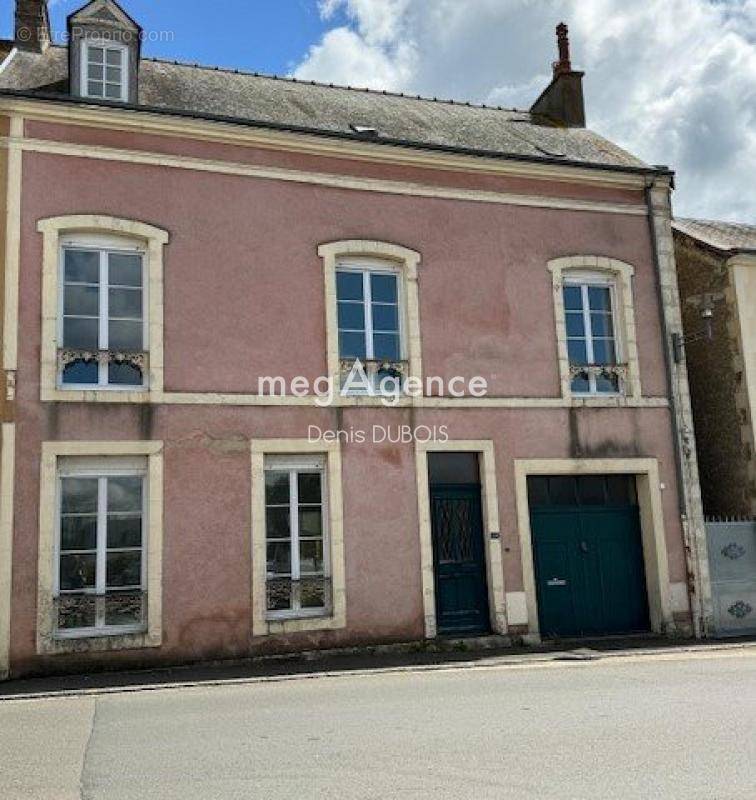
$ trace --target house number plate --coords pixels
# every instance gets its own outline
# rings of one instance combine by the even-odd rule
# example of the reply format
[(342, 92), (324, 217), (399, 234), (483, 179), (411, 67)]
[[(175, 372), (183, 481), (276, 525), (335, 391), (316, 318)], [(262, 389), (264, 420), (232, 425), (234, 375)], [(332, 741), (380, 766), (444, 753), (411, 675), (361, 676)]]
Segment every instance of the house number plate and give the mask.
[(565, 579), (553, 578), (547, 581), (547, 585), (550, 587), (562, 587), (567, 585), (567, 580)]

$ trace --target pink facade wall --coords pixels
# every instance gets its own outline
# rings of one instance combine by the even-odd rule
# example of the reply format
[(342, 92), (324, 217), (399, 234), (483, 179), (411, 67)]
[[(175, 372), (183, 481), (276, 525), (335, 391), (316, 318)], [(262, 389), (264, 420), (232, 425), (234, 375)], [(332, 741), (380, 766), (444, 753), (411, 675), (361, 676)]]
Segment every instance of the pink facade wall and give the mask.
[[(611, 256), (633, 264), (641, 374), (645, 396), (665, 396), (666, 386), (648, 226), (644, 217), (539, 209), (381, 194), (26, 152), (23, 163), (20, 335), (13, 595), (12, 661), (15, 672), (93, 664), (173, 661), (362, 642), (421, 638), (423, 627), (414, 447), (403, 445), (343, 445), (348, 626), (343, 630), (251, 641), (250, 471), (249, 438), (306, 438), (308, 425), (345, 429), (381, 424), (448, 425), (451, 437), (495, 441), (506, 591), (522, 590), (513, 472), (514, 458), (657, 457), (660, 462), (672, 582), (685, 580), (669, 410), (665, 409), (493, 409), (415, 410), (93, 405), (39, 402), (41, 238), (36, 229), (39, 218), (74, 213), (101, 213), (148, 222), (171, 232), (165, 263), (165, 389), (176, 392), (256, 392), (258, 375), (317, 376), (325, 373), (324, 277), (316, 246), (332, 240), (356, 238), (390, 241), (420, 251), (420, 313), (425, 374), (445, 377), (482, 375), (490, 381), (492, 396), (557, 397), (559, 392), (549, 259), (576, 254)], [(164, 646), (156, 652), (123, 651), (99, 656), (40, 658), (35, 655), (36, 595), (40, 442), (47, 440), (129, 440), (145, 438), (165, 441)], [(556, 184), (539, 187), (550, 194), (585, 189)], [(271, 153), (246, 151), (250, 158), (271, 159)], [(45, 129), (37, 123), (26, 134), (43, 135)], [(433, 180), (453, 181), (446, 173)]]

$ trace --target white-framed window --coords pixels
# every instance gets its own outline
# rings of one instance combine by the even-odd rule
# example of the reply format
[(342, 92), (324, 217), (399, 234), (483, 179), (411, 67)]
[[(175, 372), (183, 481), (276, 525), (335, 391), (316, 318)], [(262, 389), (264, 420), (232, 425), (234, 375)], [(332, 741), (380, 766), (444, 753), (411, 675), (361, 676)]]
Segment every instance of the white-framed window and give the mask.
[(129, 55), (127, 46), (106, 40), (88, 39), (82, 42), (81, 63), (82, 72), (81, 79), (82, 95), (86, 97), (128, 102)]
[(148, 330), (148, 301), (146, 287), (146, 253), (144, 247), (116, 237), (96, 236), (76, 236), (63, 238), (60, 252), (59, 301), (59, 365), (58, 384), (62, 389), (125, 389), (144, 388), (146, 381), (146, 358)]
[(55, 564), (53, 582), (55, 605), (54, 635), (59, 638), (88, 637), (142, 632), (146, 629), (147, 541), (147, 458), (79, 458), (59, 458), (56, 493)]
[(363, 361), (375, 361), (396, 362), (402, 360), (401, 285), (399, 272), (389, 265), (367, 265), (356, 263), (340, 263), (336, 273), (338, 313), (339, 352), (341, 359), (359, 359)]
[(326, 460), (324, 456), (265, 456), (265, 522), (267, 567), (266, 578), (267, 618), (321, 616), (331, 613), (331, 594), (326, 474)]
[(565, 275), (562, 289), (572, 394), (583, 395), (597, 395), (618, 394), (622, 391), (620, 350), (621, 344), (618, 337), (616, 316), (617, 298), (615, 280), (606, 275), (575, 272)]

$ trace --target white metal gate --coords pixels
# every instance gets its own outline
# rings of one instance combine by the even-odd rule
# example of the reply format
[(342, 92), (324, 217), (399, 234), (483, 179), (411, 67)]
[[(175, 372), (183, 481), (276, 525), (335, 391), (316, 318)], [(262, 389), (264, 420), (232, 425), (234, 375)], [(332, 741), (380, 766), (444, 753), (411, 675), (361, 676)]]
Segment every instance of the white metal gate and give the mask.
[(756, 520), (741, 521), (713, 520), (706, 523), (708, 550), (714, 611), (714, 636), (731, 636), (756, 634)]

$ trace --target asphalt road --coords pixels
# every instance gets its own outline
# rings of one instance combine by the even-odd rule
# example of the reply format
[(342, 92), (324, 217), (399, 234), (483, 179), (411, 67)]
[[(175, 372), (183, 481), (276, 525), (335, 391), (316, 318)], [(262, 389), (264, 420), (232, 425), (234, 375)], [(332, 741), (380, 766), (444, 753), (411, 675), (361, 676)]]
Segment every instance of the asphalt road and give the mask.
[(568, 799), (609, 798), (756, 799), (756, 654), (752, 651), (620, 658), (588, 662), (330, 676), (292, 680), (0, 702), (0, 799), (202, 800), (339, 798)]

